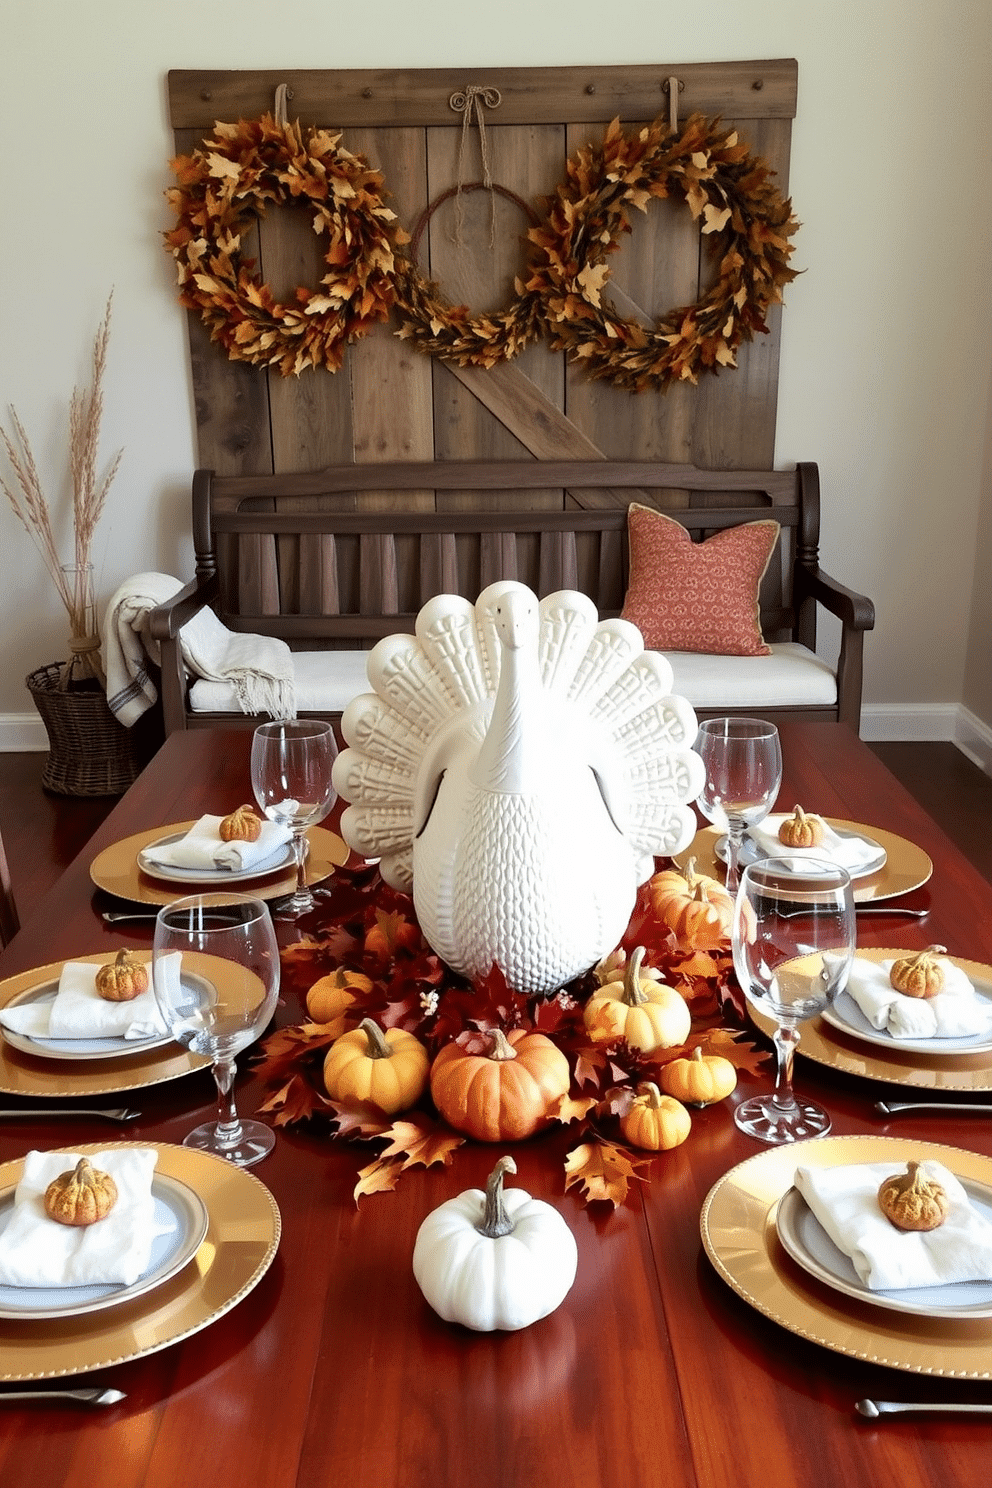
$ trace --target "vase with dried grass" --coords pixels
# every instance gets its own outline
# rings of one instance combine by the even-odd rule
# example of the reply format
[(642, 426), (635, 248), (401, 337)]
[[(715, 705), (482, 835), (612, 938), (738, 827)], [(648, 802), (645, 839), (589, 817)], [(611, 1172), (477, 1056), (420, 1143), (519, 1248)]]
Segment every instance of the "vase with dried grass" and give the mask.
[(92, 380), (88, 388), (73, 390), (69, 413), (69, 470), (72, 498), (73, 562), (62, 563), (55, 538), (51, 507), (43, 488), (30, 442), (16, 410), (9, 409), (12, 434), (0, 425), (0, 439), (14, 478), (0, 477), (0, 484), (16, 516), (36, 546), (69, 618), (69, 658), (32, 671), (25, 681), (46, 727), (51, 747), (42, 780), (44, 788), (66, 795), (113, 795), (125, 789), (140, 771), (139, 739), (119, 724), (107, 705), (97, 622), (91, 552), (96, 529), (123, 453), (118, 451), (101, 477), (98, 472), (98, 449), (103, 406), (103, 386), (110, 332), (112, 295), (93, 344)]

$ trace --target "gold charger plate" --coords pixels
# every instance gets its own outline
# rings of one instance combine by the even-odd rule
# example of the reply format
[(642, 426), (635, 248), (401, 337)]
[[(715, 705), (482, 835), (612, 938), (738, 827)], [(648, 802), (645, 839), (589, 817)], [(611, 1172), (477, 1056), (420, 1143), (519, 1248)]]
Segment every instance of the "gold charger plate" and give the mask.
[[(197, 884), (190, 881), (169, 884), (146, 876), (138, 867), (137, 856), (142, 849), (170, 834), (182, 834), (195, 824), (191, 821), (158, 827), (139, 833), (113, 844), (97, 855), (90, 867), (90, 877), (97, 886), (118, 897), (136, 903), (163, 905), (197, 892), (223, 890), (224, 884), (214, 879)], [(319, 826), (310, 828), (307, 833), (310, 849), (307, 865), (307, 883), (319, 883), (330, 875), (336, 866), (346, 862), (350, 850), (337, 834)], [(238, 878), (238, 891), (267, 901), (292, 892), (296, 885), (296, 866), (291, 864), (286, 868), (261, 876), (256, 880)]]
[[(900, 1049), (894, 1042), (891, 1048), (862, 1041), (853, 1032), (849, 1035), (817, 1016), (801, 1026), (797, 1053), (813, 1062), (862, 1078), (936, 1091), (973, 1092), (992, 1090), (992, 1050), (958, 1054), (914, 1052)], [(989, 966), (954, 956), (954, 962), (973, 980), (988, 980), (991, 974)], [(858, 947), (857, 956), (877, 962), (903, 953), (889, 948), (870, 948)], [(748, 1005), (749, 1016), (760, 1030), (771, 1037), (774, 1033), (775, 1022)]]
[[(854, 898), (856, 902), (887, 899), (908, 893), (926, 883), (932, 875), (933, 865), (928, 855), (920, 848), (908, 840), (879, 828), (828, 816), (825, 821), (835, 829), (869, 837), (886, 850), (886, 863), (874, 873), (853, 880)], [(695, 858), (698, 872), (722, 879), (725, 869), (715, 850), (717, 841), (724, 833), (716, 827), (708, 826), (699, 830), (688, 848), (674, 859), (681, 867), (691, 858)]]
[(796, 1166), (829, 1166), (876, 1162), (903, 1164), (912, 1159), (936, 1158), (961, 1178), (992, 1184), (992, 1159), (962, 1149), (908, 1139), (867, 1136), (827, 1137), (765, 1150), (730, 1170), (714, 1185), (705, 1199), (700, 1220), (702, 1241), (708, 1257), (723, 1280), (752, 1307), (791, 1332), (841, 1354), (893, 1368), (930, 1375), (972, 1379), (992, 1379), (992, 1319), (944, 1319), (894, 1312), (849, 1298), (813, 1278), (788, 1256), (775, 1230), (778, 1203), (792, 1187)]
[[(207, 1236), (190, 1262), (169, 1281), (129, 1303), (74, 1318), (29, 1321), (0, 1318), (0, 1380), (8, 1382), (56, 1378), (111, 1367), (159, 1351), (209, 1326), (240, 1302), (262, 1278), (274, 1258), (281, 1233), (281, 1216), (272, 1195), (252, 1174), (210, 1154), (171, 1144), (147, 1143), (158, 1152), (157, 1170), (190, 1188), (204, 1203), (208, 1216)], [(0, 1165), (0, 1186), (17, 1183), (22, 1165), (21, 1159)], [(60, 1149), (88, 1153), (128, 1144), (99, 1143)]]
[[(173, 1080), (210, 1065), (209, 1058), (191, 1053), (172, 1042), (157, 1045), (109, 1060), (61, 1060), (26, 1054), (0, 1038), (0, 1092), (25, 1096), (77, 1100), (81, 1097), (130, 1091)], [(0, 1006), (4, 1006), (22, 993), (44, 982), (57, 979), (65, 962), (59, 961), (23, 972), (0, 982)], [(102, 964), (109, 959), (108, 952), (68, 957), (64, 959)], [(150, 961), (151, 951), (145, 950), (134, 953), (143, 961)]]

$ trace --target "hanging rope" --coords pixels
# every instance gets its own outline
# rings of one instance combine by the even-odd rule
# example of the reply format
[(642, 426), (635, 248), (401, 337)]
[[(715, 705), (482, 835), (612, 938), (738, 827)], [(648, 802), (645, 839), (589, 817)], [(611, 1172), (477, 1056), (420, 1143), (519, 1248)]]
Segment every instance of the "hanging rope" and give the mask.
[(462, 128), (458, 154), (456, 190), (456, 216), (454, 242), (461, 247), (463, 219), (462, 203), (465, 157), (470, 129), (474, 118), (478, 126), (482, 167), (483, 185), (490, 193), (490, 248), (495, 244), (495, 196), (492, 189), (492, 180), (485, 129), (484, 108), (497, 109), (502, 103), (501, 94), (497, 88), (469, 85), (463, 91), (452, 94), (448, 105), (454, 112), (462, 114)]

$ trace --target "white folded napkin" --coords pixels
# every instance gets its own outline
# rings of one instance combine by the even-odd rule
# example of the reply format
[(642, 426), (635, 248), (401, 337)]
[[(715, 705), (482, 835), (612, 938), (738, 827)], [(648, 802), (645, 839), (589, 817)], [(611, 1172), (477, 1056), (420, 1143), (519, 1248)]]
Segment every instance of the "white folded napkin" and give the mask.
[(909, 997), (892, 987), (889, 976), (895, 957), (875, 963), (856, 956), (851, 967), (846, 989), (873, 1027), (889, 1032), (893, 1038), (958, 1038), (992, 1032), (992, 1006), (977, 994), (966, 974), (948, 959), (939, 958), (945, 977), (945, 989), (930, 999)]
[[(99, 964), (84, 962), (65, 962), (60, 975), (58, 990), (52, 1002), (26, 1002), (0, 1010), (0, 1024), (25, 1037), (73, 1040), (118, 1037), (128, 1040), (145, 1040), (165, 1035), (168, 1031), (152, 989), (150, 964), (148, 989), (128, 1002), (114, 1002), (101, 998), (94, 985)], [(174, 952), (163, 958), (163, 970), (168, 979), (179, 979), (182, 953)]]
[(93, 1166), (110, 1174), (118, 1190), (118, 1200), (106, 1218), (84, 1227), (67, 1226), (50, 1219), (44, 1209), (44, 1192), (54, 1179), (77, 1165), (81, 1154), (30, 1151), (25, 1157), (23, 1175), (16, 1188), (10, 1217), (0, 1236), (0, 1285), (27, 1287), (85, 1286), (103, 1284), (133, 1285), (148, 1268), (154, 1237), (165, 1232), (156, 1225), (151, 1185), (157, 1157), (155, 1150), (129, 1146), (86, 1155)]
[(854, 875), (879, 857), (879, 844), (857, 836), (842, 837), (825, 821), (823, 843), (814, 848), (795, 848), (782, 843), (778, 836), (778, 829), (784, 821), (791, 819), (792, 813), (770, 815), (763, 822), (749, 828), (747, 833), (763, 856), (787, 856), (801, 863), (806, 859), (819, 858), (838, 864)]
[(239, 841), (224, 842), (219, 835), (221, 816), (203, 815), (180, 840), (170, 843), (158, 843), (144, 850), (146, 857), (157, 864), (207, 872), (249, 870), (273, 857), (281, 846), (291, 840), (292, 832), (288, 826), (275, 821), (264, 821), (259, 838), (255, 842)]
[(824, 1168), (797, 1167), (793, 1182), (834, 1244), (851, 1259), (860, 1279), (870, 1290), (892, 1290), (944, 1285), (957, 1282), (992, 1279), (992, 1224), (973, 1208), (959, 1180), (938, 1161), (921, 1162), (923, 1173), (943, 1187), (951, 1207), (941, 1227), (927, 1232), (901, 1232), (885, 1217), (878, 1203), (877, 1192), (885, 1177), (905, 1171), (905, 1165), (880, 1163)]

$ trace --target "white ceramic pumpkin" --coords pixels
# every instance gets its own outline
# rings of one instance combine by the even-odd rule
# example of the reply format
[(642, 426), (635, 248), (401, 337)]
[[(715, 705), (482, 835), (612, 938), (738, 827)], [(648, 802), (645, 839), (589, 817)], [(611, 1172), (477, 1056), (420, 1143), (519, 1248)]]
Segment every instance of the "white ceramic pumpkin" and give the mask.
[(428, 1303), (443, 1318), (478, 1331), (520, 1330), (555, 1310), (570, 1289), (577, 1269), (577, 1247), (572, 1233), (557, 1209), (520, 1189), (503, 1190), (504, 1173), (517, 1171), (512, 1157), (502, 1157), (489, 1177), (486, 1192), (472, 1188), (439, 1206), (421, 1224), (414, 1247), (413, 1273)]

